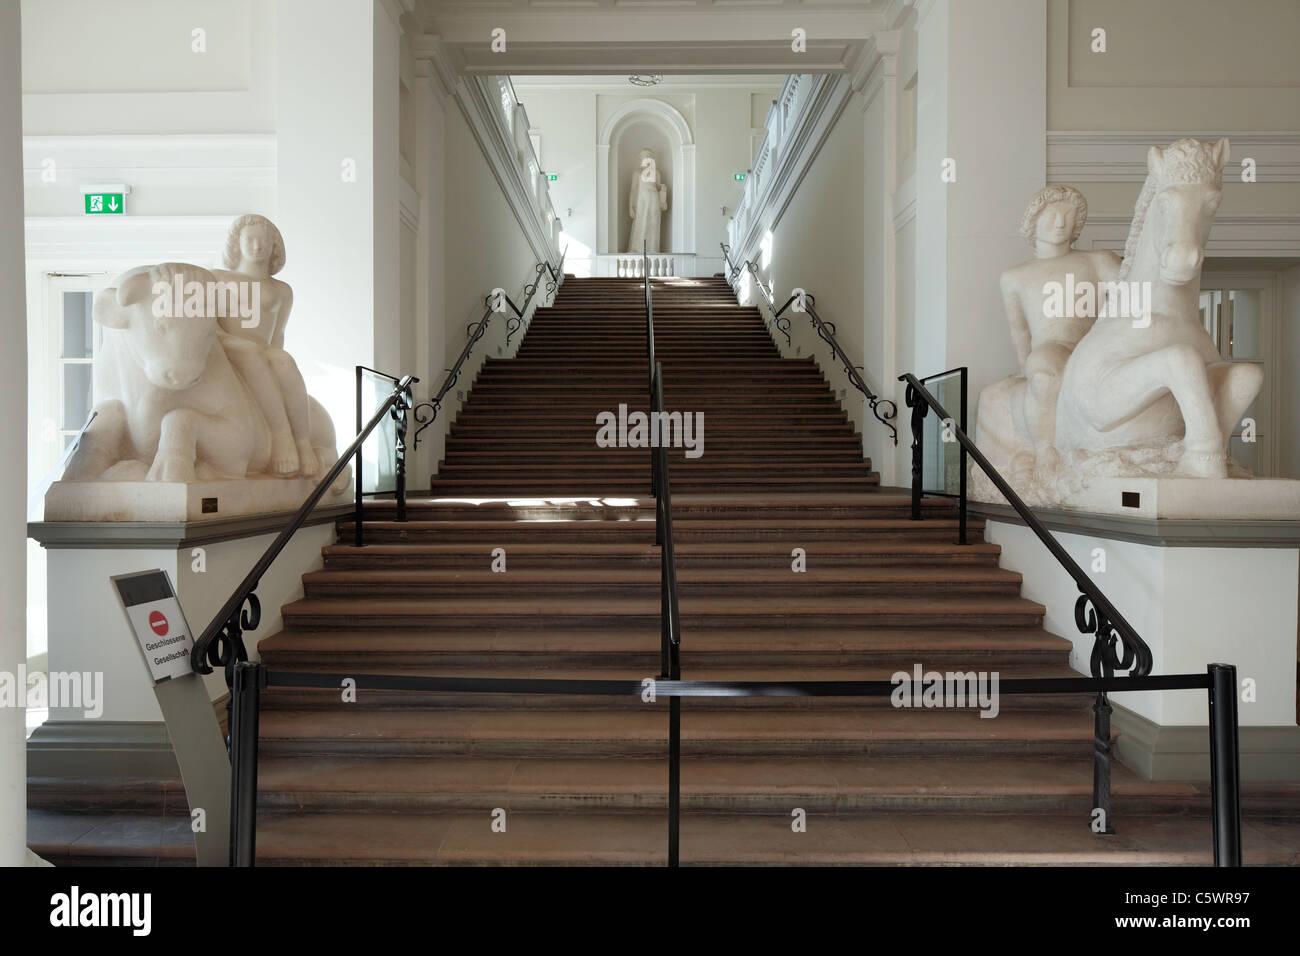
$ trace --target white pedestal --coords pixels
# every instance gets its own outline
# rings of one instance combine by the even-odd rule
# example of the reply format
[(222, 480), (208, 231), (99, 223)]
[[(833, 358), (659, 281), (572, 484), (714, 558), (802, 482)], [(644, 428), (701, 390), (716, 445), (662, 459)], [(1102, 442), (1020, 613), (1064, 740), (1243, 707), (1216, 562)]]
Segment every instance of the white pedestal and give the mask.
[[(1251, 522), (1130, 522), (1107, 516), (1094, 517), (1097, 529), (1082, 528), (1087, 519), (1069, 512), (1038, 514), (1072, 558), (1092, 577), (1153, 651), (1153, 675), (1203, 673), (1212, 661), (1237, 666), (1242, 776), (1247, 781), (1300, 781), (1300, 729), (1296, 722), (1297, 628), (1300, 599), (1300, 529), (1295, 522), (1257, 522), (1267, 528), (1251, 528)], [(1184, 691), (1112, 693), (1119, 760), (1150, 779), (1203, 780), (1208, 779), (1208, 711), (1206, 691)], [(1017, 519), (985, 515), (985, 538), (1002, 547), (1001, 565), (1023, 573), (1023, 595), (1046, 606), (1045, 628), (1072, 641), (1071, 665), (1087, 674), (1093, 638), (1078, 631), (1072, 615), (1079, 594), (1073, 580), (1047, 555), (1040, 539)], [(1182, 546), (1181, 541), (1213, 541), (1211, 546)], [(1105, 571), (1092, 570), (1104, 556)], [(1170, 523), (1169, 530), (1148, 527)]]
[[(201, 632), (291, 516), (279, 513), (258, 521), (246, 518), (232, 537), (213, 532), (230, 521), (150, 525), (46, 523), (31, 526), (31, 533), (47, 550), (49, 671), (103, 672), (104, 702), (101, 722), (162, 720), (146, 665), (109, 579), (113, 575), (158, 568), (168, 572), (188, 622), (195, 635)], [(303, 596), (301, 574), (322, 566), (321, 548), (335, 539), (333, 511), (318, 514), (318, 523), (301, 528), (260, 581), (257, 591), (262, 613), (260, 627), (245, 634), (245, 643), (254, 658), (257, 641), (281, 629), (281, 606)], [(215, 701), (227, 692), (222, 674), (215, 673), (204, 678), (211, 698)], [(51, 710), (51, 721), (84, 720), (82, 710)]]
[[(1083, 486), (1055, 505), (1062, 510), (1097, 515), (1111, 515), (1147, 519), (1177, 519), (1210, 521), (1221, 519), (1265, 520), (1292, 520), (1300, 518), (1300, 481), (1288, 479), (1211, 479), (1168, 477), (1089, 478)], [(998, 491), (972, 466), (971, 500), (1008, 504)]]
[[(295, 511), (317, 486), (319, 478), (250, 479), (185, 482), (134, 481), (55, 481), (46, 493), (44, 516), (46, 521), (126, 522), (196, 522), (218, 518)], [(349, 491), (348, 469), (322, 499), (320, 507), (339, 504), (345, 500)]]

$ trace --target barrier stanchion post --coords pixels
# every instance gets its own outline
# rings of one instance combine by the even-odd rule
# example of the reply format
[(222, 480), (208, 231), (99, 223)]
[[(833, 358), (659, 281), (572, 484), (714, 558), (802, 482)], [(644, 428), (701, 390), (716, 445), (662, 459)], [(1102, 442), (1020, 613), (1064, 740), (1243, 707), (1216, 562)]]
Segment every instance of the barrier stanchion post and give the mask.
[(1209, 720), (1211, 771), (1211, 804), (1214, 833), (1214, 865), (1222, 867), (1237, 867), (1242, 866), (1240, 786), (1239, 730), (1236, 670), (1235, 666), (1223, 664), (1210, 664)]
[(234, 665), (231, 692), (231, 773), (230, 866), (235, 867), (251, 867), (255, 865), (255, 852), (257, 809), (257, 777), (260, 695), (265, 673), (261, 662), (245, 661)]

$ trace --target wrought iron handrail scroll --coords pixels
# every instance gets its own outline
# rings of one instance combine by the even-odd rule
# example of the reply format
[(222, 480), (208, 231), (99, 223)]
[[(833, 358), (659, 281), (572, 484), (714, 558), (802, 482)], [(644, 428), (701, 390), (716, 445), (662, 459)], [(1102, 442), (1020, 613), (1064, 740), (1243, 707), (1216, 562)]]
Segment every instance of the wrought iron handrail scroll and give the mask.
[[(867, 384), (862, 374), (864, 369), (851, 361), (838, 342), (834, 323), (821, 319), (815, 308), (815, 295), (802, 291), (794, 293), (778, 308), (761, 278), (758, 266), (750, 259), (743, 264), (753, 277), (772, 316), (773, 325), (784, 337), (788, 345), (792, 344), (790, 320), (786, 312), (804, 312), (819, 337), (830, 346), (833, 356), (842, 367), (851, 385), (864, 396), (874, 417), (889, 430), (892, 443), (898, 445), (897, 429), (893, 423), (897, 416), (897, 407), (895, 401), (880, 398)], [(723, 243), (724, 260), (730, 265), (730, 248)], [(730, 274), (729, 283), (733, 283), (740, 270), (737, 265)]]
[[(1055, 538), (933, 395), (913, 374), (905, 373), (899, 380), (906, 383), (905, 403), (911, 410), (912, 446), (912, 518), (920, 519), (923, 421), (929, 410), (933, 411), (970, 458), (977, 464), (1020, 517), (1074, 581), (1081, 593), (1074, 606), (1075, 623), (1081, 633), (1094, 635), (1089, 669), (1096, 678), (1113, 678), (1117, 671), (1128, 671), (1131, 678), (1148, 678), (1154, 665), (1150, 648), (1096, 584)], [(1094, 758), (1093, 807), (1101, 813), (1104, 832), (1113, 833), (1110, 796), (1111, 727), (1110, 720), (1112, 708), (1104, 691), (1099, 691), (1094, 702)], [(961, 506), (965, 507), (965, 485), (963, 481)]]
[(912, 411), (914, 445), (913, 477), (919, 477), (919, 463), (914, 454), (919, 447), (920, 425), (929, 407), (945, 422), (950, 432), (1013, 508), (1075, 582), (1081, 593), (1075, 607), (1075, 616), (1082, 632), (1096, 635), (1090, 670), (1096, 676), (1111, 677), (1117, 671), (1129, 671), (1132, 676), (1148, 676), (1153, 666), (1150, 648), (1091, 578), (1066, 551), (960, 427), (955, 424), (945, 409), (914, 375), (907, 373), (899, 377), (907, 385), (905, 402)]
[(544, 283), (548, 295), (553, 295), (563, 283), (563, 263), (568, 250), (566, 246), (556, 267), (544, 260), (535, 264), (533, 280), (524, 286), (525, 297), (522, 305), (516, 305), (507, 293), (490, 294), (484, 298), (485, 309), (480, 321), (466, 325), (468, 339), (457, 359), (447, 371), (442, 385), (431, 398), (416, 405), (411, 413), (419, 426), (414, 435), (413, 446), (418, 448), (421, 434), (435, 421), (445, 397), (459, 379), (462, 367), (477, 342), (482, 338), (493, 315), (510, 311), (513, 315), (507, 314), (507, 345), (524, 324), (524, 316), (538, 287), (543, 284), (543, 272), (547, 277)]

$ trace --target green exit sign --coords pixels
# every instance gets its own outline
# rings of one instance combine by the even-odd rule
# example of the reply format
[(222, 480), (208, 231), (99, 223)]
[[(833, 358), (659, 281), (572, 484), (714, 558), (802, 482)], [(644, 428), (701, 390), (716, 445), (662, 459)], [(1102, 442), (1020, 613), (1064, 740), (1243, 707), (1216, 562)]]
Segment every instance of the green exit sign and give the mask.
[(547, 181), (558, 181), (558, 174), (546, 174)]
[(735, 173), (733, 179), (738, 182), (746, 180), (746, 173)]
[(83, 196), (84, 202), (84, 214), (89, 215), (121, 215), (125, 213), (125, 188), (120, 188), (116, 191), (86, 191)]

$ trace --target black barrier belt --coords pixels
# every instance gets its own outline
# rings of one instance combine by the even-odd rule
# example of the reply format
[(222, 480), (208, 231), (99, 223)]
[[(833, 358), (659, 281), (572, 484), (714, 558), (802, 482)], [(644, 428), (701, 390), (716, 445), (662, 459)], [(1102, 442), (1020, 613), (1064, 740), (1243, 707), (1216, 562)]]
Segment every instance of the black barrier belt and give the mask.
[[(642, 696), (652, 680), (655, 697), (789, 697), (793, 696), (888, 697), (900, 686), (916, 686), (911, 674), (906, 682), (884, 681), (719, 682), (661, 680), (650, 676), (643, 680), (600, 680), (516, 678), (487, 678), (329, 673), (266, 670), (266, 687), (282, 687), (339, 689), (345, 680), (351, 680), (357, 689), (441, 692), (515, 693), (520, 694)], [(998, 678), (998, 694), (1040, 694), (1209, 689), (1212, 681), (1207, 673), (1142, 677), (1080, 678)], [(922, 683), (929, 674), (967, 676), (978, 671), (925, 671)]]

